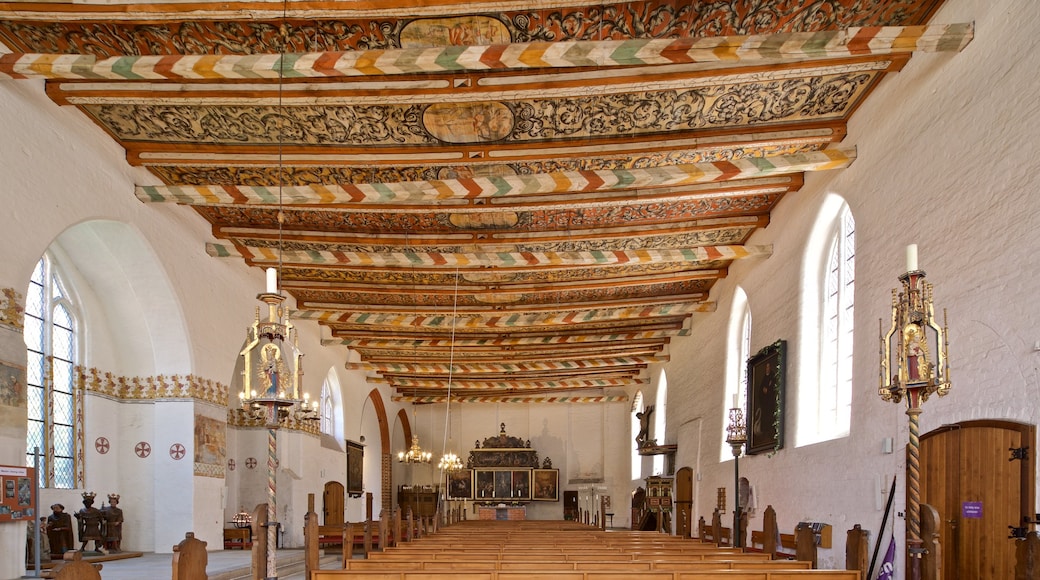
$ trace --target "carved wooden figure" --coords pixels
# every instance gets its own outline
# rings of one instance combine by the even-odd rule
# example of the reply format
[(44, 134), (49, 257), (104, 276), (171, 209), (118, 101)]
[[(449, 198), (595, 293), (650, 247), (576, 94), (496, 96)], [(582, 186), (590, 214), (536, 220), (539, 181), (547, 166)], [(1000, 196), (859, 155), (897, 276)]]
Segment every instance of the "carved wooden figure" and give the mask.
[(74, 549), (73, 525), (71, 517), (68, 513), (64, 512), (64, 505), (57, 503), (51, 506), (52, 514), (47, 517), (47, 533), (50, 543), (51, 549), (51, 553), (59, 558), (67, 551)]
[(108, 497), (110, 504), (102, 509), (104, 538), (106, 547), (111, 551), (116, 552), (121, 552), (121, 544), (124, 518), (122, 509), (118, 507), (120, 499), (120, 495), (111, 493)]
[(80, 543), (81, 541), (80, 551), (84, 551), (88, 542), (93, 541), (95, 550), (105, 554), (104, 539), (102, 532), (103, 516), (101, 510), (93, 507), (94, 498), (96, 494), (89, 492), (82, 493), (84, 507), (80, 511), (74, 514), (77, 520)]

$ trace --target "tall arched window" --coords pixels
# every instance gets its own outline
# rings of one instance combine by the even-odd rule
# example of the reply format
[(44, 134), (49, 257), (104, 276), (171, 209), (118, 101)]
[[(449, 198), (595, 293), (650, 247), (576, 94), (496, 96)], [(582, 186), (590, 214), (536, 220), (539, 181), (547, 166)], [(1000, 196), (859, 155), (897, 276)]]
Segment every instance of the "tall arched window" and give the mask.
[(27, 395), (28, 407), (26, 464), (31, 467), (34, 463), (34, 450), (38, 447), (42, 456), (38, 476), (41, 486), (70, 489), (83, 482), (79, 464), (77, 434), (81, 430), (82, 416), (82, 401), (74, 387), (74, 368), (78, 361), (78, 329), (76, 309), (51, 257), (46, 255), (38, 263), (31, 278), (26, 297), (24, 338), (27, 348)]
[[(666, 373), (662, 370), (658, 384), (654, 412), (654, 429), (652, 438), (656, 440), (658, 444), (665, 445), (666, 421), (667, 397), (668, 386)], [(661, 454), (654, 455), (653, 462), (653, 475), (664, 475), (665, 467), (665, 456)]]
[(855, 270), (855, 222), (847, 204), (843, 204), (832, 235), (827, 254), (827, 265), (823, 282), (821, 353), (820, 360), (820, 399), (819, 420), (821, 425), (833, 425), (830, 436), (848, 435), (851, 415)]
[(798, 397), (797, 446), (807, 445), (849, 435), (851, 419), (854, 305), (855, 287), (855, 221), (848, 205), (840, 196), (832, 194), (825, 199), (806, 245), (806, 253), (803, 291), (805, 295), (802, 323), (803, 341), (801, 354), (808, 380), (802, 381)]
[(729, 421), (728, 409), (735, 406), (746, 410), (747, 376), (747, 361), (751, 353), (751, 342), (752, 320), (749, 302), (746, 293), (738, 286), (734, 293), (727, 338), (727, 356), (725, 390), (722, 414), (722, 441), (720, 456), (723, 461), (732, 457), (732, 448), (725, 443), (725, 430)]
[(638, 391), (633, 398), (630, 416), (631, 422), (631, 429), (630, 440), (632, 443), (631, 466), (631, 476), (632, 480), (639, 480), (642, 476), (642, 456), (638, 454), (638, 449), (635, 440), (641, 429), (640, 419), (636, 414), (642, 412), (643, 402), (643, 396), (642, 391)]

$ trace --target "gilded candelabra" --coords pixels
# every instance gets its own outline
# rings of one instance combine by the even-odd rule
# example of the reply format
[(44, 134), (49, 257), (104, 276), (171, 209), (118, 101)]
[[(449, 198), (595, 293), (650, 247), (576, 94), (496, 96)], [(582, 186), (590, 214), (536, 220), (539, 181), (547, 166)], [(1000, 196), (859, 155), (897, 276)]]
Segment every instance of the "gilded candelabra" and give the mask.
[(921, 560), (924, 550), (921, 536), (919, 415), (922, 411), (921, 406), (932, 394), (947, 395), (951, 386), (948, 359), (948, 334), (944, 309), (942, 327), (934, 320), (933, 285), (925, 281), (925, 272), (918, 269), (916, 244), (907, 247), (907, 271), (898, 278), (902, 284), (902, 291), (892, 290), (891, 326), (887, 332), (882, 331), (879, 320), (880, 342), (880, 354), (879, 395), (883, 400), (898, 403), (906, 399), (906, 413), (909, 418), (909, 438), (907, 472), (907, 546), (912, 580), (919, 580)]
[(742, 547), (741, 529), (742, 509), (739, 498), (739, 487), (740, 483), (739, 470), (739, 458), (742, 453), (742, 449), (747, 440), (746, 424), (744, 420), (742, 409), (736, 406), (737, 401), (734, 395), (734, 407), (729, 409), (729, 419), (726, 431), (727, 435), (726, 441), (731, 447), (734, 458), (734, 491), (735, 505), (733, 531), (732, 535), (734, 547)]

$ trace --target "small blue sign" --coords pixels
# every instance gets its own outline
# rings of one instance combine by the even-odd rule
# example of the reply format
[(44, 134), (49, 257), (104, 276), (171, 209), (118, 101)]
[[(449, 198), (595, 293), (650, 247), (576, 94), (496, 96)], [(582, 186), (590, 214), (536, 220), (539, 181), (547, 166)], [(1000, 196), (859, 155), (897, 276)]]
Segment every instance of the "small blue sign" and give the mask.
[(962, 517), (968, 519), (981, 519), (983, 516), (983, 505), (981, 501), (969, 501), (962, 503)]

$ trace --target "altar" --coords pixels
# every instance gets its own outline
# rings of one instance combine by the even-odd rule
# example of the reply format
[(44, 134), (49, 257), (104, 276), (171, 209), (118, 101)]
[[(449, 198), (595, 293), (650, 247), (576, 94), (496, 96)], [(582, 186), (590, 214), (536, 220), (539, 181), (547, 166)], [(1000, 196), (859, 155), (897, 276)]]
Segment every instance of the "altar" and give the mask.
[(497, 506), (489, 505), (477, 505), (478, 520), (497, 520), (518, 521), (526, 519), (526, 508), (523, 506), (509, 506), (501, 505)]

